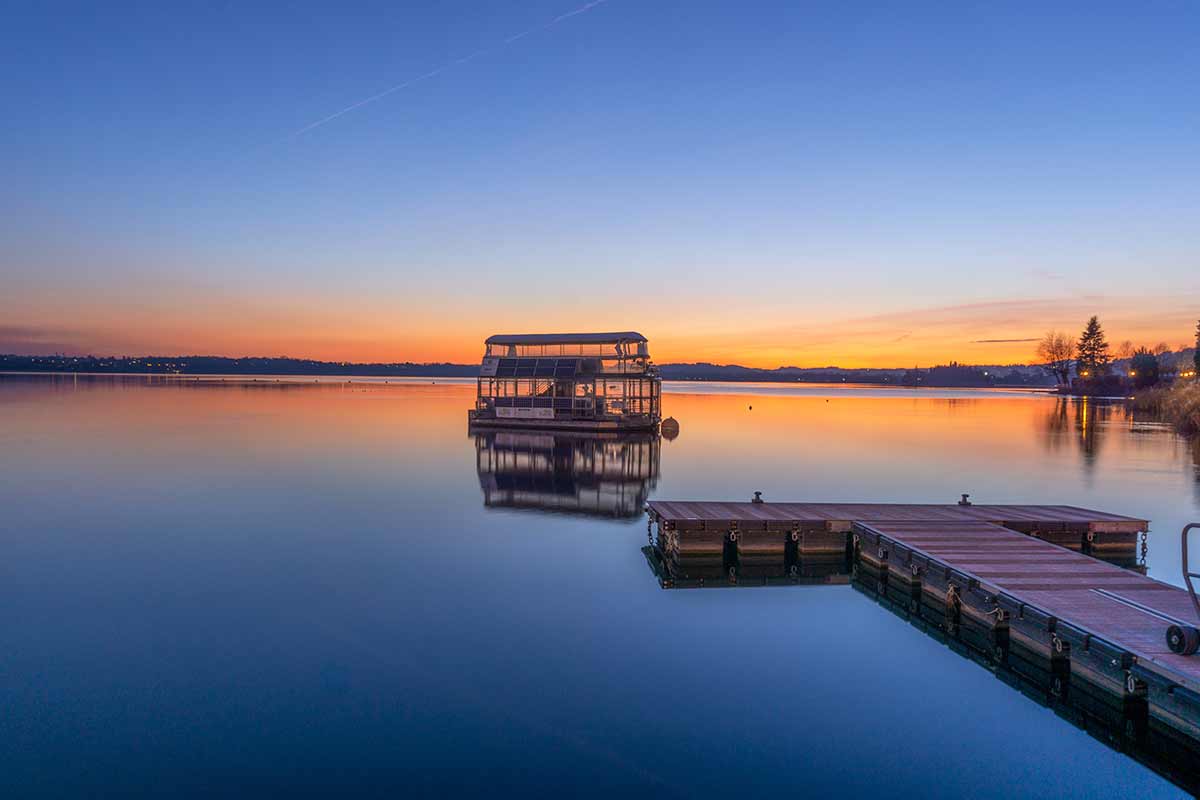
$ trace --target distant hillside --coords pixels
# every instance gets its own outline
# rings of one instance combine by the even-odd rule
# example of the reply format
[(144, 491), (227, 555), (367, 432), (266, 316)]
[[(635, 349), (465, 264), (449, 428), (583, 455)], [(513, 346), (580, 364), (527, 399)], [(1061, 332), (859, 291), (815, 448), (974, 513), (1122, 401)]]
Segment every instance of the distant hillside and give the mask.
[(664, 379), (673, 380), (747, 381), (764, 382), (838, 382), (899, 383), (907, 370), (901, 369), (870, 369), (848, 370), (835, 367), (813, 368), (781, 367), (772, 369), (754, 368), (737, 365), (721, 365), (704, 362), (691, 363), (672, 363), (661, 365), (660, 369)]
[(672, 363), (661, 365), (662, 377), (667, 380), (742, 381), (766, 382), (853, 383), (884, 385), (956, 387), (1019, 386), (1046, 387), (1054, 385), (1054, 380), (1042, 368), (1023, 365), (975, 366), (953, 364), (923, 369), (876, 368), (848, 369), (833, 367), (810, 368), (784, 367), (772, 369), (751, 368), (738, 365), (718, 365), (703, 362), (687, 364)]
[[(218, 375), (283, 375), (413, 377), (475, 377), (479, 366), (445, 363), (421, 364), (412, 362), (384, 363), (329, 362), (281, 357), (151, 356), (128, 358), (86, 356), (36, 356), (0, 355), (0, 371)], [(702, 363), (665, 363), (661, 368), (663, 379), (670, 380), (757, 382), (851, 383), (910, 386), (969, 387), (1006, 386), (1052, 386), (1054, 380), (1041, 368), (1021, 365), (999, 366), (970, 366), (955, 364), (924, 369), (844, 369), (836, 367), (807, 368), (789, 367), (766, 369)]]
[(409, 376), (432, 377), (475, 377), (479, 366), (443, 363), (423, 364), (409, 362), (395, 363), (369, 363), (329, 362), (281, 357), (260, 357), (232, 358), (212, 356), (147, 356), (138, 358), (0, 355), (0, 371), (164, 374), (223, 375), (328, 375), (398, 377)]

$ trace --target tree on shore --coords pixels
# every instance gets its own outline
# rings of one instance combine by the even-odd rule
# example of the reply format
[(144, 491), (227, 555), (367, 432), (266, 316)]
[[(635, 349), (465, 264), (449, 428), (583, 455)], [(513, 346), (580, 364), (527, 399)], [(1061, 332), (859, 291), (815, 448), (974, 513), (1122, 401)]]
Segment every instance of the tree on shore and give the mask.
[(1092, 316), (1080, 337), (1077, 347), (1077, 369), (1080, 376), (1086, 378), (1100, 377), (1107, 374), (1110, 361), (1107, 342), (1104, 333), (1097, 316)]
[(1143, 347), (1136, 350), (1130, 361), (1130, 377), (1135, 387), (1143, 388), (1155, 385), (1159, 381), (1161, 372), (1160, 357), (1148, 349)]
[(1037, 356), (1043, 363), (1046, 369), (1053, 374), (1060, 384), (1065, 384), (1069, 383), (1075, 348), (1073, 340), (1066, 334), (1051, 330), (1046, 333), (1037, 346)]

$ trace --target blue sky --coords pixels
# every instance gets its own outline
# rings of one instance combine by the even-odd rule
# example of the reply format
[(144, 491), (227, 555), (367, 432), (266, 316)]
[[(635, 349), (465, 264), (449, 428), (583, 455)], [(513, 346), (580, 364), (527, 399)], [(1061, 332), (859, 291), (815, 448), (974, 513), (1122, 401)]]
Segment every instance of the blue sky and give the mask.
[[(0, 81), (8, 107), (0, 132), (5, 178), (0, 188), (0, 350), (34, 351), (283, 353), (334, 358), (473, 358), (483, 335), (502, 330), (641, 328), (668, 355), (765, 364), (1016, 358), (1017, 350), (971, 344), (979, 339), (1036, 336), (1049, 327), (1079, 328), (1090, 312), (1102, 313), (1114, 339), (1187, 341), (1200, 304), (1200, 47), (1200, 7), (1193, 3), (1053, 4), (680, 3), (609, 0), (543, 29), (582, 2), (460, 2), (433, 3), (133, 4), (23, 3), (9, 9), (0, 38)], [(442, 67), (442, 72), (298, 135), (302, 129), (372, 95)]]

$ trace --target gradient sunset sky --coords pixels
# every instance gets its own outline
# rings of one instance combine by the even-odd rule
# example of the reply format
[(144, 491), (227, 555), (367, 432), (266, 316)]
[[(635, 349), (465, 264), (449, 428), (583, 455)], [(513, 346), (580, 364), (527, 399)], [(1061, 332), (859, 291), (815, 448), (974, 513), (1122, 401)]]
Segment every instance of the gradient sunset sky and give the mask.
[(1035, 338), (1052, 326), (1074, 334), (1097, 312), (1114, 342), (1189, 344), (1200, 309), (1200, 7), (1194, 3), (1030, 3), (676, 2), (669, 0), (571, 0), (320, 3), (21, 3), (8, 6), (0, 30), (0, 76), (5, 108), (0, 126), (0, 353), (286, 355), (337, 360), (477, 361), (484, 336), (496, 332), (635, 329), (648, 335), (655, 360), (841, 366), (1029, 362)]

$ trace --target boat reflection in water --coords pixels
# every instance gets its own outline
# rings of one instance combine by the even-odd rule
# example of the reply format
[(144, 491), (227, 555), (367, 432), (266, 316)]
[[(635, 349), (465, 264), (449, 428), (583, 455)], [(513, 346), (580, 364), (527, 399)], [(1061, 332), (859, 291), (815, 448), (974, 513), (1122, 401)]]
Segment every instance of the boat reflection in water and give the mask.
[(660, 438), (657, 432), (598, 433), (471, 428), (476, 448), (477, 471), (486, 507), (529, 509), (633, 520), (640, 516), (650, 491), (656, 487), (660, 472)]

